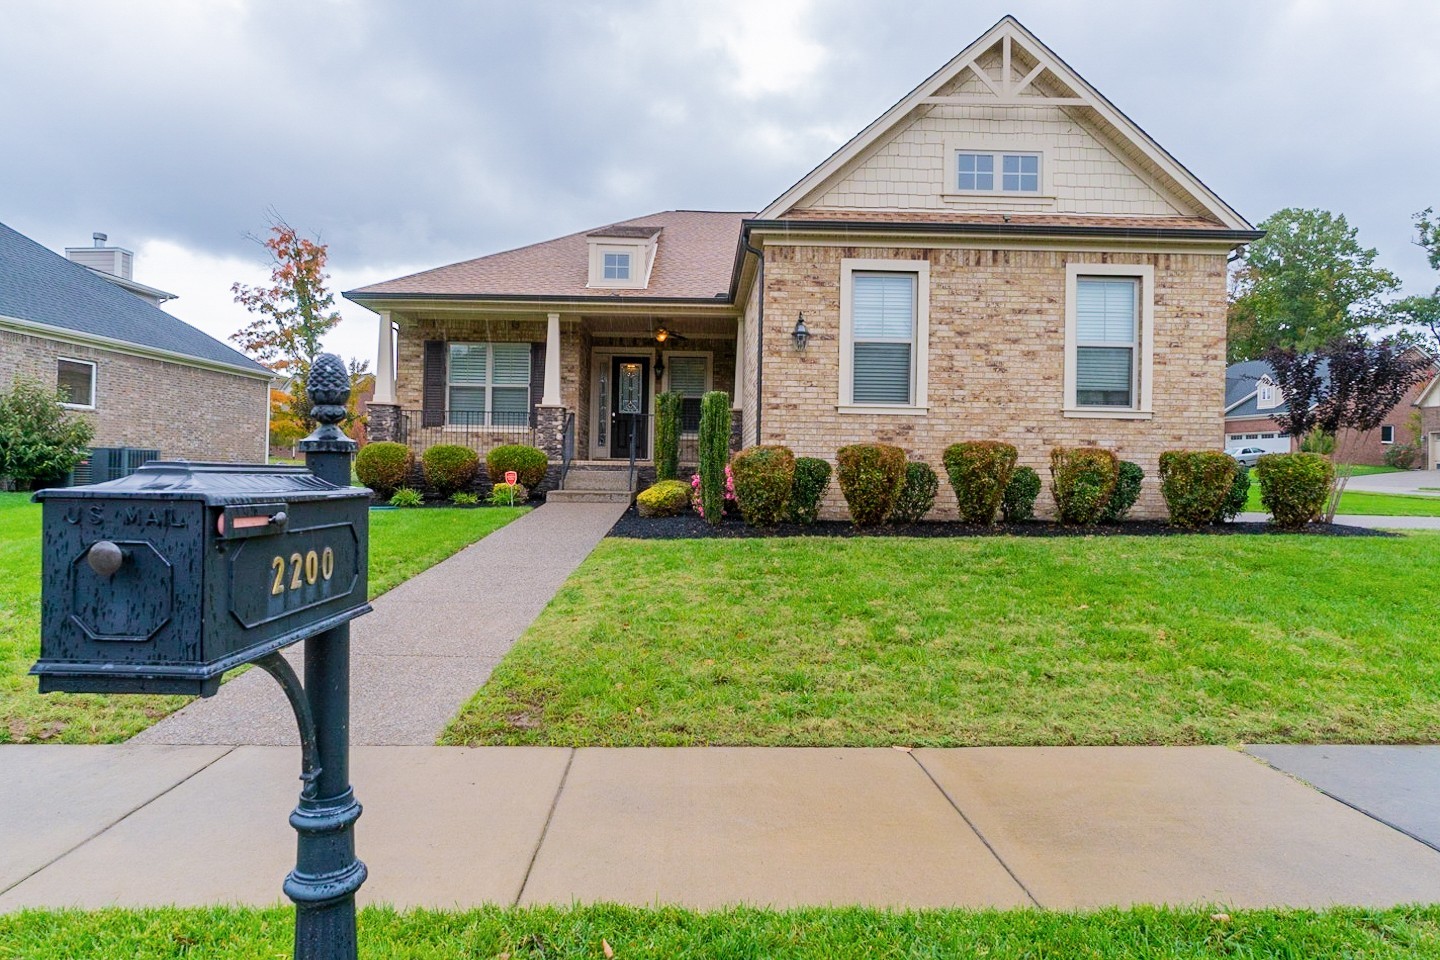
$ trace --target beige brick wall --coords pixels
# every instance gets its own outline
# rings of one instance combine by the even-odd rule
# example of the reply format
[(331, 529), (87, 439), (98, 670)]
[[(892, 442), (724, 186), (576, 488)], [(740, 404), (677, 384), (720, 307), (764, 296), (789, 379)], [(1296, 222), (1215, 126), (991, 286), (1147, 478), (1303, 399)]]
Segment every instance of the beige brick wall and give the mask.
[(18, 375), (30, 376), (53, 390), (57, 384), (57, 358), (64, 357), (96, 363), (96, 410), (80, 413), (95, 426), (94, 447), (128, 446), (160, 449), (163, 458), (252, 462), (264, 462), (267, 454), (268, 385), (265, 381), (97, 348), (81, 346), (9, 331), (0, 331), (0, 389), (9, 389)]
[[(952, 442), (983, 439), (1006, 441), (1019, 448), (1020, 462), (1038, 469), (1047, 485), (1036, 506), (1044, 516), (1054, 511), (1048, 490), (1048, 455), (1054, 446), (1099, 445), (1141, 465), (1147, 476), (1134, 516), (1164, 516), (1156, 475), (1159, 453), (1169, 449), (1215, 449), (1222, 430), (1225, 353), (1225, 254), (1168, 254), (772, 245), (767, 247), (762, 442), (788, 444), (798, 454), (834, 460), (835, 449), (850, 442), (892, 442), (935, 467), (943, 481), (934, 518), (953, 516), (955, 499), (943, 480), (942, 451)], [(1065, 263), (1107, 261), (1155, 266), (1153, 420), (1078, 419), (1062, 416)], [(931, 265), (929, 301), (929, 414), (924, 416), (839, 415), (839, 288), (841, 258), (928, 259)], [(813, 337), (804, 353), (796, 351), (789, 334), (801, 310)], [(827, 498), (827, 515), (845, 515), (837, 485)]]

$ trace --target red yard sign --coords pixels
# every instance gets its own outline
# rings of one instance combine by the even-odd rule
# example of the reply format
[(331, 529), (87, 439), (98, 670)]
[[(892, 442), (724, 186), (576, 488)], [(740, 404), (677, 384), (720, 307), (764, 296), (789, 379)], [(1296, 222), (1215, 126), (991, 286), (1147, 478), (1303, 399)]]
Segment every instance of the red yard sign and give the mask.
[(511, 470), (513, 471), (506, 471), (505, 476), (505, 482), (508, 484), (513, 485), (518, 482), (518, 472)]

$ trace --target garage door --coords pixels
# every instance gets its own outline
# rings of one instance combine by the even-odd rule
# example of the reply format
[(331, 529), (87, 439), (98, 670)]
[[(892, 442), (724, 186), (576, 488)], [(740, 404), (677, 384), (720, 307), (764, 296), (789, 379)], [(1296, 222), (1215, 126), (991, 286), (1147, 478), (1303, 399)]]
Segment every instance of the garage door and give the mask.
[(1291, 448), (1289, 435), (1275, 432), (1263, 432), (1259, 433), (1242, 433), (1226, 434), (1226, 448), (1238, 446), (1250, 446), (1257, 447), (1271, 453), (1289, 453)]

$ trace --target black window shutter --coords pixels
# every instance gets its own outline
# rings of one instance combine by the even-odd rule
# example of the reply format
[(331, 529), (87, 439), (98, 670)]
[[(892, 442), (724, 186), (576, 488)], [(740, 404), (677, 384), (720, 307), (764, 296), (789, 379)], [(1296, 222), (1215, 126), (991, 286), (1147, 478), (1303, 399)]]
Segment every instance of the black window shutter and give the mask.
[(537, 428), (537, 408), (543, 396), (545, 371), (546, 343), (531, 343), (530, 391), (530, 425), (532, 429)]
[(424, 342), (422, 404), (422, 426), (429, 427), (443, 426), (446, 404), (446, 342), (439, 340), (428, 340)]

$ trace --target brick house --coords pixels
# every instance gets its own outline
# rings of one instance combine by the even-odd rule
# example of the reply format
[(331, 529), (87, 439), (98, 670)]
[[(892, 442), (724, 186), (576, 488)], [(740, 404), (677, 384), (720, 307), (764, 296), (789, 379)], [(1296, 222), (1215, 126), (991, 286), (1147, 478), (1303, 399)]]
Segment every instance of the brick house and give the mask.
[(96, 235), (95, 247), (68, 249), (69, 258), (58, 255), (0, 223), (0, 390), (6, 390), (22, 375), (68, 395), (70, 407), (94, 424), (93, 448), (98, 451), (158, 451), (160, 458), (264, 462), (267, 453), (268, 389), (273, 372), (156, 306), (174, 296), (132, 281), (133, 254), (120, 248), (102, 246), (104, 235)]
[[(672, 210), (368, 286), (345, 295), (380, 314), (378, 382), (369, 425), (371, 438), (395, 437), (423, 446), (447, 437), (482, 448), (507, 436), (529, 437), (558, 459), (568, 436), (581, 462), (628, 457), (634, 408), (637, 456), (649, 457), (654, 394), (673, 389), (686, 396), (688, 429), (700, 394), (714, 388), (731, 394), (733, 444), (776, 443), (831, 460), (843, 444), (874, 440), (894, 443), (938, 468), (948, 443), (991, 438), (1016, 444), (1023, 462), (1045, 471), (1052, 446), (1097, 444), (1141, 464), (1149, 477), (1136, 514), (1151, 517), (1164, 511), (1154, 479), (1160, 451), (1214, 447), (1223, 419), (1227, 255), (1261, 234), (1012, 17), (1006, 17), (757, 214)], [(833, 484), (826, 512), (844, 512)], [(954, 509), (943, 483), (938, 516)]]
[[(1298, 449), (1302, 438), (1292, 437), (1275, 421), (1274, 415), (1289, 412), (1284, 392), (1275, 381), (1272, 367), (1262, 359), (1235, 363), (1227, 367), (1224, 415), (1224, 447), (1258, 447), (1269, 452), (1291, 452)], [(1421, 450), (1415, 466), (1435, 466), (1440, 445), (1440, 396), (1434, 388), (1439, 379), (1431, 375), (1411, 388), (1374, 431), (1363, 434), (1344, 430), (1337, 451), (1348, 464), (1384, 466), (1387, 453), (1398, 444), (1411, 443), (1413, 436), (1413, 417), (1417, 410), (1421, 413)]]

